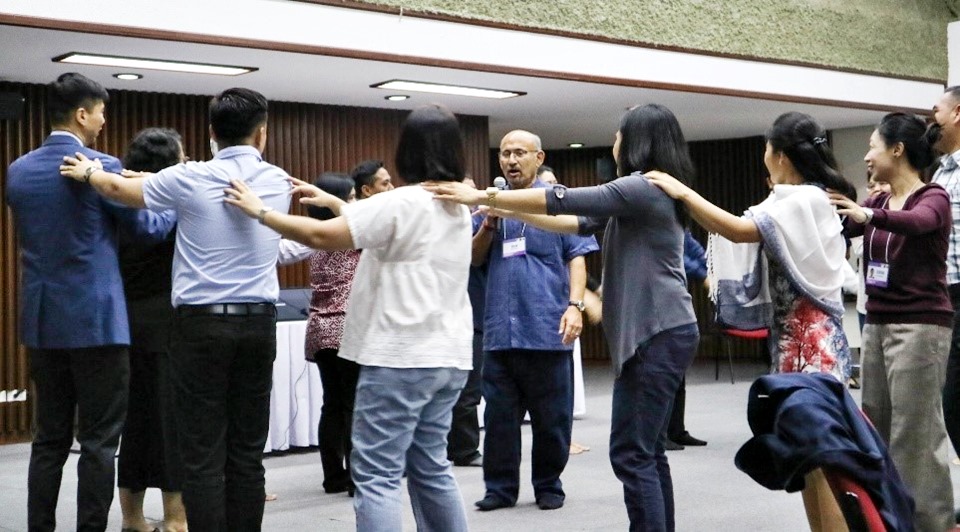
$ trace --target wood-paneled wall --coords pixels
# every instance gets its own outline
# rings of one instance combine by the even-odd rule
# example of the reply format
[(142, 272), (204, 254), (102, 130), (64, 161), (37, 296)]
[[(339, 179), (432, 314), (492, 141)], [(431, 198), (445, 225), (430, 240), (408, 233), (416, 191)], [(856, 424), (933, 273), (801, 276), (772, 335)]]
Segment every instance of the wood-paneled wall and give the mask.
[[(361, 160), (371, 158), (383, 160), (391, 174), (395, 175), (393, 159), (401, 124), (408, 112), (400, 111), (271, 101), (268, 128), (269, 137), (265, 159), (285, 169), (293, 176), (311, 180), (324, 171), (349, 171)], [(194, 159), (209, 159), (207, 109), (209, 96), (148, 93), (128, 91), (111, 91), (111, 100), (107, 107), (107, 122), (95, 149), (121, 156), (137, 131), (150, 126), (171, 127), (182, 133), (185, 153)], [(17, 338), (17, 286), (18, 272), (15, 236), (10, 210), (4, 207), (0, 212), (0, 324), (0, 391), (29, 389), (28, 359)], [(0, 121), (0, 196), (5, 192), (7, 168), (13, 160), (40, 145), (49, 132), (44, 110), (45, 87), (41, 85), (0, 83), (0, 92), (18, 92), (26, 98), (26, 109), (21, 121)], [(466, 149), (467, 169), (477, 176), (489, 176), (488, 122), (486, 117), (459, 116)], [(0, 444), (30, 439), (31, 405), (28, 394), (26, 402), (0, 402)], [(281, 287), (307, 285), (307, 268), (302, 264), (279, 268)], [(295, 213), (301, 208), (295, 204)]]
[[(698, 172), (695, 188), (705, 197), (730, 212), (738, 214), (764, 198), (767, 193), (765, 181), (766, 171), (763, 165), (764, 142), (761, 136), (740, 139), (690, 142), (690, 151)], [(560, 182), (570, 187), (591, 186), (601, 182), (597, 174), (597, 159), (610, 157), (611, 147), (553, 150), (547, 152), (545, 163), (554, 169)], [(594, 360), (610, 359), (600, 327), (586, 326), (581, 339), (583, 358)], [(691, 286), (695, 308), (702, 331), (712, 331), (712, 310), (705, 290), (700, 286)], [(756, 343), (734, 341), (734, 352), (742, 356), (756, 358), (762, 356)], [(701, 339), (699, 355), (713, 356), (717, 338), (706, 333)], [(596, 253), (587, 257), (588, 272), (599, 279), (602, 268), (601, 253)], [(706, 232), (695, 223), (690, 226), (695, 237), (706, 247)], [(490, 164), (493, 175), (500, 175), (496, 150), (490, 150)]]

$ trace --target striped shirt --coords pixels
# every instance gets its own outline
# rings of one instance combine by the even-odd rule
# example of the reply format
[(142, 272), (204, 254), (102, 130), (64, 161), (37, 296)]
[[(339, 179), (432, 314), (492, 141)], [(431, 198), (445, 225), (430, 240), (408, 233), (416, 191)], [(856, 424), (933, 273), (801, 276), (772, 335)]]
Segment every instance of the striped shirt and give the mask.
[(941, 160), (941, 165), (934, 175), (932, 181), (942, 186), (949, 193), (953, 225), (949, 239), (949, 247), (946, 260), (947, 268), (947, 286), (960, 283), (960, 231), (957, 226), (960, 222), (960, 165), (960, 150), (945, 156)]

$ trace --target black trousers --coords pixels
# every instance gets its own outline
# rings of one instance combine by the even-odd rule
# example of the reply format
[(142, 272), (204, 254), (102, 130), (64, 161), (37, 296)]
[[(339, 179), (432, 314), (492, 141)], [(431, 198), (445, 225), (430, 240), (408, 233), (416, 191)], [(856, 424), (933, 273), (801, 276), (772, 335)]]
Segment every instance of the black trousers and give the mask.
[(467, 381), (452, 411), (452, 420), (450, 432), (448, 436), (447, 455), (449, 460), (459, 463), (469, 462), (480, 456), (479, 448), (480, 444), (480, 430), (477, 410), (481, 399), (481, 389), (483, 358), (483, 331), (474, 331), (473, 340), (473, 369), (469, 372)]
[(323, 401), (318, 429), (319, 449), (324, 476), (323, 487), (328, 492), (339, 492), (351, 487), (350, 462), (352, 423), (357, 383), (361, 367), (357, 363), (339, 357), (337, 349), (321, 349), (313, 357), (317, 364), (323, 388)]
[(668, 424), (667, 433), (668, 439), (676, 441), (682, 437), (687, 432), (685, 428), (685, 376), (681, 378), (679, 386), (675, 395), (672, 409)]
[(260, 531), (262, 522), (265, 492), (262, 459), (269, 426), (269, 402), (272, 383), (272, 367), (276, 352), (276, 315), (179, 315), (175, 318), (170, 351), (170, 366), (184, 475), (182, 489), (190, 529), (208, 532)]
[(74, 419), (78, 419), (76, 432), (81, 451), (78, 463), (77, 512), (77, 530), (82, 531), (105, 531), (114, 492), (114, 458), (126, 415), (129, 372), (129, 363), (126, 346), (100, 346), (82, 349), (30, 350), (31, 376), (35, 386), (35, 432), (31, 449), (28, 477), (28, 524), (30, 532), (53, 531), (56, 527), (56, 510), (64, 463), (67, 459), (74, 437)]
[(955, 312), (954, 316), (952, 336), (946, 370), (946, 375), (943, 392), (943, 409), (945, 425), (951, 442), (956, 452), (960, 453), (960, 283), (949, 286), (952, 304)]

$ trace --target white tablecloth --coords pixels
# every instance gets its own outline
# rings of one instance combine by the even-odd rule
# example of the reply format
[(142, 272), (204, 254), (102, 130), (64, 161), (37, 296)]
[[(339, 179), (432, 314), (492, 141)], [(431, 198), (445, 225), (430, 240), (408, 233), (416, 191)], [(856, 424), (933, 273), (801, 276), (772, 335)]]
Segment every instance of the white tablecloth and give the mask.
[(319, 374), (313, 363), (307, 362), (304, 357), (304, 342), (307, 321), (289, 321), (277, 323), (277, 353), (273, 368), (273, 385), (270, 402), (270, 413), (269, 432), (264, 452), (287, 450), (290, 446), (301, 447), (318, 445), (318, 426), (322, 401), (322, 387)]
[[(265, 452), (286, 450), (290, 447), (318, 446), (318, 427), (322, 402), (322, 386), (317, 369), (304, 359), (304, 340), (307, 321), (289, 321), (277, 323), (277, 353), (273, 368), (273, 385), (270, 402), (270, 420)], [(574, 367), (574, 416), (578, 418), (586, 413), (580, 346), (579, 338), (575, 343), (573, 355)], [(483, 426), (483, 400), (477, 412)]]

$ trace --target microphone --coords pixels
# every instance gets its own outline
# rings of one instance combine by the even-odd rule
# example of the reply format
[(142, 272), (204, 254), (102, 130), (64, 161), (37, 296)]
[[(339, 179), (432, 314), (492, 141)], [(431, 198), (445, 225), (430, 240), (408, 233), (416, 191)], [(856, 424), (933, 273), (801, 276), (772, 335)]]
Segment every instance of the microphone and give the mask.
[(493, 181), (493, 185), (498, 189), (501, 190), (505, 190), (507, 186), (507, 183), (505, 178), (501, 176), (497, 176)]

